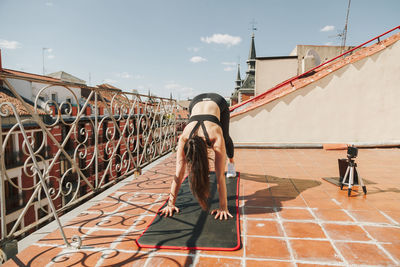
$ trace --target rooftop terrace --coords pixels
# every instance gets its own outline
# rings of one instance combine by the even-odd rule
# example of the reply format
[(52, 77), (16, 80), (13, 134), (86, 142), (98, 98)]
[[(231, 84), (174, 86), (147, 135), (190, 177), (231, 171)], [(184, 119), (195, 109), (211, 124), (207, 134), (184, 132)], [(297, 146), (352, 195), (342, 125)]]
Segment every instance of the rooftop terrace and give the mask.
[(357, 160), (359, 173), (367, 183), (368, 194), (364, 196), (361, 189), (348, 198), (346, 190), (342, 190), (321, 178), (339, 177), (337, 159), (345, 157), (345, 150), (328, 151), (320, 149), (236, 149), (237, 170), (241, 172), (240, 191), (241, 230), (242, 246), (240, 250), (231, 252), (142, 249), (137, 247), (135, 241), (150, 222), (157, 210), (167, 197), (171, 178), (175, 169), (175, 154), (169, 154), (150, 167), (136, 178), (131, 177), (85, 204), (85, 209), (75, 216), (66, 214), (63, 218), (67, 238), (78, 234), (82, 239), (82, 248), (78, 250), (66, 248), (58, 230), (47, 227), (41, 230), (46, 235), (38, 241), (29, 241), (29, 246), (2, 266), (175, 266), (207, 266), (211, 265), (226, 266), (309, 266), (330, 265), (334, 266), (363, 265), (396, 266), (400, 265), (400, 171), (400, 149), (361, 149)]

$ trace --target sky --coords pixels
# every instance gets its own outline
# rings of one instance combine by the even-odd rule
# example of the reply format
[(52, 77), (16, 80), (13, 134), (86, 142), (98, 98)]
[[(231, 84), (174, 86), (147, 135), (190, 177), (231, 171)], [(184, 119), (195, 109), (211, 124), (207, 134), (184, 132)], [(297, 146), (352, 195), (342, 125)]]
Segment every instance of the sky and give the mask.
[[(43, 75), (43, 64), (46, 74), (59, 71), (64, 71), (84, 80), (91, 86), (107, 83), (128, 92), (135, 90), (141, 93), (173, 98), (183, 100), (204, 92), (215, 92), (229, 98), (234, 89), (238, 62), (241, 67), (241, 79), (245, 76), (252, 32), (254, 26), (256, 52), (258, 57), (288, 56), (297, 44), (316, 45), (341, 45), (341, 40), (336, 36), (344, 29), (348, 0), (175, 0), (107, 0), (0, 0), (0, 45), (3, 67)], [(400, 25), (400, 0), (351, 0), (346, 45), (358, 45), (388, 30)]]

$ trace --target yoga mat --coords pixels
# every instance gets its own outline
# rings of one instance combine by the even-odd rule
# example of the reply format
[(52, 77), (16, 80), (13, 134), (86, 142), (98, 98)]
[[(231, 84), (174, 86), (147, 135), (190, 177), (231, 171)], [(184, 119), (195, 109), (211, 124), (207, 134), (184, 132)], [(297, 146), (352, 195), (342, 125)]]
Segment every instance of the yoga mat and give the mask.
[[(226, 178), (228, 209), (233, 217), (228, 220), (219, 220), (213, 219), (215, 215), (211, 215), (210, 211), (219, 207), (219, 201), (217, 187), (216, 176), (214, 172), (210, 172), (210, 186), (209, 211), (203, 211), (195, 198), (192, 194), (189, 187), (189, 179), (185, 178), (178, 193), (177, 201), (175, 205), (180, 209), (180, 213), (176, 213), (171, 217), (162, 217), (157, 213), (153, 220), (136, 242), (140, 248), (157, 248), (197, 250), (217, 250), (232, 251), (241, 248), (238, 203), (239, 187), (239, 172), (235, 178)], [(167, 205), (167, 200), (158, 211), (158, 212)]]

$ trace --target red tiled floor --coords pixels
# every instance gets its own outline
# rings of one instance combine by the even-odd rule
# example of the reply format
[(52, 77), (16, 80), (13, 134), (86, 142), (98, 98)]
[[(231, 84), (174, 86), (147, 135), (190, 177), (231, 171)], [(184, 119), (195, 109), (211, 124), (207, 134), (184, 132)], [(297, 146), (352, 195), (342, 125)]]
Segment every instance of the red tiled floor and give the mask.
[(345, 257), (349, 264), (360, 264), (375, 265), (394, 266), (392, 261), (387, 257), (383, 251), (379, 249), (376, 245), (372, 244), (354, 243), (347, 243), (337, 242), (336, 245), (344, 257)]
[(316, 261), (321, 262), (321, 261), (336, 262), (342, 262), (340, 258), (337, 256), (335, 251), (330, 242), (326, 241), (302, 240), (290, 240), (290, 244), (293, 250), (295, 259), (300, 260), (312, 261)]
[(305, 238), (326, 238), (325, 234), (323, 232), (322, 227), (315, 223), (292, 222), (284, 222), (283, 225), (285, 230), (288, 237)]
[(313, 220), (314, 218), (310, 212), (306, 209), (297, 209), (284, 208), (279, 212), (279, 216), (280, 214), (281, 218), (291, 220)]
[(367, 211), (361, 210), (353, 210), (349, 212), (358, 222), (363, 222), (382, 223), (390, 223), (390, 220), (389, 220), (377, 210), (371, 210)]
[(290, 259), (290, 255), (285, 241), (281, 239), (266, 238), (252, 237), (248, 237), (246, 247), (246, 256), (249, 257), (259, 258), (274, 259)]
[(314, 213), (318, 219), (325, 221), (353, 221), (352, 218), (347, 215), (344, 211), (336, 209), (318, 209), (314, 211)]
[(279, 224), (275, 221), (271, 221), (251, 220), (247, 220), (247, 229), (246, 231), (247, 235), (268, 236), (283, 236), (283, 233), (281, 228)]
[[(345, 156), (343, 151), (326, 151), (319, 149), (236, 149), (237, 170), (241, 172), (240, 191), (240, 205), (243, 249), (235, 251), (195, 251), (138, 249), (135, 241), (153, 218), (156, 212), (166, 199), (169, 188), (175, 169), (175, 154), (171, 155), (150, 170), (126, 184), (97, 204), (70, 221), (64, 229), (69, 240), (75, 233), (83, 238), (83, 247), (79, 250), (65, 249), (60, 233), (56, 230), (17, 255), (16, 259), (20, 265), (42, 266), (52, 262), (56, 266), (78, 265), (127, 266), (182, 266), (193, 262), (195, 266), (209, 265), (249, 266), (320, 266), (324, 263), (342, 265), (379, 265), (400, 266), (400, 230), (398, 226), (400, 219), (400, 209), (394, 204), (400, 202), (398, 173), (400, 173), (400, 149), (362, 149), (357, 160), (361, 171), (372, 184), (367, 184), (368, 195), (353, 193), (351, 198), (347, 196), (347, 192), (320, 178), (338, 176), (337, 159)], [(15, 262), (9, 261), (3, 266), (17, 266)], [(336, 251), (328, 240), (333, 240)], [(382, 161), (386, 164), (375, 164)], [(344, 257), (345, 263), (340, 256)]]
[(241, 265), (241, 260), (235, 259), (222, 258), (206, 257), (200, 257), (199, 260), (198, 264), (196, 266), (200, 267), (217, 266), (235, 267)]
[(151, 258), (147, 265), (148, 266), (157, 266), (170, 267), (187, 266), (191, 266), (193, 263), (193, 257), (189, 256), (179, 256), (173, 255), (175, 256), (160, 255), (156, 255), (152, 258)]
[(47, 264), (63, 250), (61, 248), (53, 247), (46, 247), (48, 246), (41, 247), (33, 245), (28, 248), (24, 250), (11, 259), (1, 266), (3, 267), (20, 266), (44, 266)]
[(294, 266), (292, 263), (288, 262), (281, 261), (277, 261), (255, 260), (246, 260), (246, 267), (285, 267), (292, 267)]
[(396, 243), (400, 242), (400, 228), (396, 227), (386, 227), (370, 226), (366, 226), (364, 227), (373, 238), (380, 242), (391, 242)]
[(276, 218), (275, 211), (273, 208), (264, 208), (250, 207), (246, 207), (245, 205), (244, 210), (244, 216), (249, 219), (255, 218), (264, 219), (271, 219)]
[(370, 239), (362, 228), (356, 225), (329, 224), (331, 223), (323, 225), (329, 237), (334, 240), (340, 240), (344, 241), (348, 240), (357, 241), (369, 241)]

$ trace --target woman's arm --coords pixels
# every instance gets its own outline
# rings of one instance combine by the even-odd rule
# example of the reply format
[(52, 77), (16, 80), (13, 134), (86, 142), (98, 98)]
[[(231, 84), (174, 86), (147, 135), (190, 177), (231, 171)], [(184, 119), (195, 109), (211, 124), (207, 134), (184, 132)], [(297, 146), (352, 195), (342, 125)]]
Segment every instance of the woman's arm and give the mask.
[(217, 184), (219, 196), (219, 209), (213, 210), (210, 214), (216, 214), (215, 219), (226, 219), (234, 217), (229, 213), (227, 205), (227, 193), (225, 177), (225, 173), (226, 153), (224, 140), (222, 136), (222, 130), (221, 133), (216, 136), (218, 136), (214, 144), (213, 148), (215, 152), (215, 170), (217, 178)]
[(167, 206), (160, 211), (161, 216), (162, 215), (169, 216), (173, 216), (174, 211), (179, 212), (179, 208), (175, 206), (177, 194), (178, 194), (183, 178), (184, 177), (186, 164), (184, 152), (184, 146), (186, 141), (182, 136), (179, 138), (176, 157), (176, 172), (174, 176), (174, 178), (171, 184), (170, 192)]

